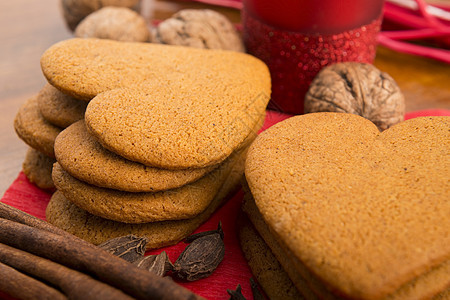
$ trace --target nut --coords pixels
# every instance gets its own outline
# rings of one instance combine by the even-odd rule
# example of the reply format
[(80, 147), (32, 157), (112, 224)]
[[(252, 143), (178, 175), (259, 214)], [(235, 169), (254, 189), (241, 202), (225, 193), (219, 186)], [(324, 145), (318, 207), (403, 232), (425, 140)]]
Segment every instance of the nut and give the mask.
[(90, 0), (61, 0), (63, 15), (67, 25), (72, 32), (76, 28), (80, 21), (93, 12), (103, 7), (107, 6), (111, 6), (126, 7), (131, 8), (137, 6), (140, 0), (98, 0), (94, 1)]
[(161, 43), (166, 44), (187, 46), (199, 48), (216, 49), (220, 49), (244, 52), (244, 45), (239, 35), (230, 21), (224, 15), (208, 9), (186, 9), (178, 12), (168, 19), (160, 23), (153, 31), (151, 41), (155, 43)]
[(372, 65), (363, 63), (351, 62), (344, 62), (331, 65), (321, 70), (310, 85), (309, 90), (305, 97), (305, 113), (330, 111), (331, 112), (342, 112), (356, 114), (365, 117), (374, 123), (380, 130), (384, 130), (397, 123), (403, 121), (405, 112), (405, 106), (404, 97), (395, 81), (386, 73), (382, 72)]
[(75, 33), (75, 37), (86, 38), (91, 37), (105, 39), (134, 42), (147, 42), (149, 38), (150, 33), (145, 20), (143, 17), (131, 9), (123, 7), (104, 7), (92, 13), (82, 20), (76, 28)]

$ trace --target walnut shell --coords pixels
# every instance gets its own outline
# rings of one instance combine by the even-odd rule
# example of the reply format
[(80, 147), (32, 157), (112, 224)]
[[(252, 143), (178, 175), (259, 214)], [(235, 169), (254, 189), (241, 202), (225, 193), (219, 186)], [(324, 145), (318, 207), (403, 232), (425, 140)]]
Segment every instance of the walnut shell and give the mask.
[(243, 52), (245, 51), (243, 43), (239, 35), (230, 21), (226, 17), (219, 13), (208, 9), (185, 9), (179, 11), (170, 18), (160, 23), (153, 31), (151, 41), (155, 43), (160, 43), (174, 45), (178, 45), (210, 49), (222, 49)]
[(138, 42), (148, 42), (150, 33), (145, 20), (141, 15), (130, 9), (125, 7), (111, 7), (102, 8), (92, 13), (82, 20), (76, 28), (75, 33), (75, 37), (85, 38), (92, 37), (104, 39), (109, 39), (121, 41)]
[(76, 28), (80, 21), (93, 12), (103, 7), (108, 6), (126, 7), (131, 8), (135, 7), (139, 4), (140, 0), (94, 0), (96, 1), (88, 0), (61, 0), (61, 4), (64, 18), (69, 29), (73, 31)]
[(356, 114), (365, 117), (374, 123), (380, 130), (384, 130), (395, 124), (404, 120), (405, 108), (404, 96), (395, 81), (386, 73), (382, 72), (371, 64), (352, 62), (344, 62), (331, 65), (322, 69), (314, 79), (305, 97), (304, 107), (305, 113), (318, 112), (342, 112)]

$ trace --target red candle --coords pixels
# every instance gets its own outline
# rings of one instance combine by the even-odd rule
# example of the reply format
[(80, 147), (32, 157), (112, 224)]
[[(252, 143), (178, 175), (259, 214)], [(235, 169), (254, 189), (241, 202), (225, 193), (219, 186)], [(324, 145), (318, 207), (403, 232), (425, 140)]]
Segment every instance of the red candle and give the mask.
[(375, 56), (376, 44), (376, 36), (380, 30), (383, 0), (244, 0), (242, 13), (243, 33), (247, 51), (263, 60), (270, 68), (272, 79), (272, 100), (269, 108), (297, 114), (303, 113), (303, 99), (313, 78), (323, 67), (333, 63), (345, 61), (356, 61), (372, 63)]

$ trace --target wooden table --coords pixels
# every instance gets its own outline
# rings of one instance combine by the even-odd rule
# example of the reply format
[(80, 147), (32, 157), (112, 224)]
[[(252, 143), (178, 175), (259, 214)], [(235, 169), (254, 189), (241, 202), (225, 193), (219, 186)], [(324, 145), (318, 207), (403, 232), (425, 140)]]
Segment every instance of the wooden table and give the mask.
[[(42, 53), (55, 42), (72, 37), (71, 32), (67, 30), (61, 14), (58, 0), (42, 0), (38, 1), (22, 0), (0, 1), (0, 156), (0, 197), (20, 172), (27, 146), (14, 134), (13, 121), (18, 108), (25, 100), (39, 91), (44, 84), (45, 80), (40, 69), (39, 60)], [(450, 66), (433, 60), (396, 53), (384, 48), (379, 48), (375, 64), (378, 68), (389, 73), (398, 83), (406, 97), (407, 111), (439, 108), (450, 109)], [(179, 9), (187, 7), (202, 8), (206, 5), (147, 0), (143, 5), (145, 17), (162, 19), (166, 18)], [(234, 22), (239, 22), (239, 12), (231, 9), (219, 9)]]

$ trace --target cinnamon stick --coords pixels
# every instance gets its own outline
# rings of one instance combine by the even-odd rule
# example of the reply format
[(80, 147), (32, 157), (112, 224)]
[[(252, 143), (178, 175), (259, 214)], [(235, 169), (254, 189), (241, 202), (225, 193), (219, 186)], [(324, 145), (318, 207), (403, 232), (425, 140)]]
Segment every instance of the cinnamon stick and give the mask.
[(0, 218), (1, 218), (17, 222), (26, 225), (48, 231), (59, 235), (64, 236), (71, 238), (76, 237), (71, 234), (36, 217), (26, 213), (16, 208), (1, 202), (0, 203)]
[(46, 259), (0, 243), (0, 262), (5, 264), (17, 270), (25, 273), (49, 283), (61, 289), (65, 295), (72, 299), (94, 300), (105, 299), (131, 300), (132, 298), (121, 291), (111, 286), (96, 280), (89, 276)]
[(118, 288), (130, 295), (139, 299), (202, 299), (197, 295), (171, 281), (141, 269), (101, 249), (88, 246), (84, 243), (79, 243), (74, 239), (68, 239), (60, 235), (44, 230), (8, 220), (4, 219), (0, 219), (0, 242), (51, 260), (82, 272), (91, 274), (108, 284)]
[(67, 297), (57, 290), (33, 278), (22, 273), (7, 265), (0, 263), (0, 277), (2, 278), (0, 281), (0, 291), (6, 292), (11, 296), (19, 299), (30, 300), (38, 299), (47, 300), (67, 300)]

